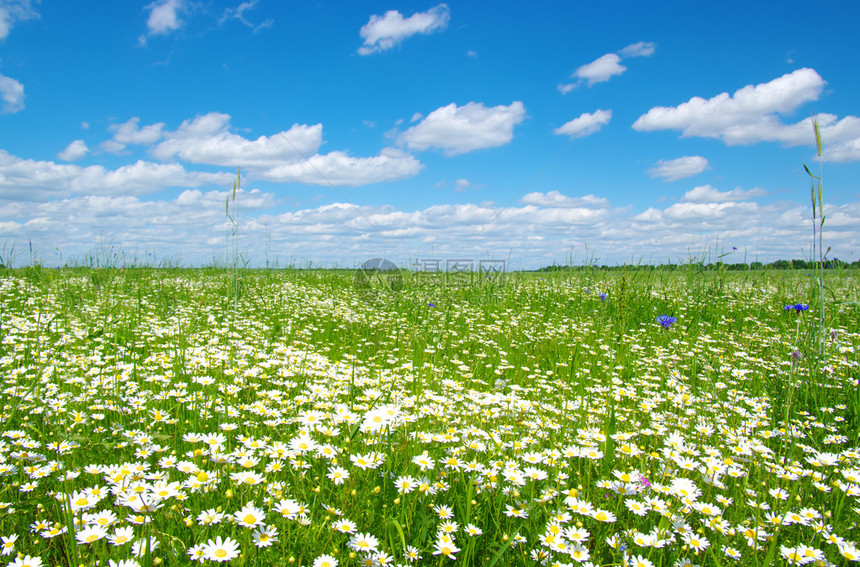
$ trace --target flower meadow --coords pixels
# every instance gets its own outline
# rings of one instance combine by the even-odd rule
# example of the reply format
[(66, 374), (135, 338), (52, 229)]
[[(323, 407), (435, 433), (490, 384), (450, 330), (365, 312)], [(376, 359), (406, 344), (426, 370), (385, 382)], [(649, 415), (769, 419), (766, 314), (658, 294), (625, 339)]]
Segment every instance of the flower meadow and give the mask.
[(860, 560), (860, 338), (857, 276), (852, 272), (827, 273), (827, 319), (818, 318), (820, 297), (806, 274), (783, 271), (728, 273), (691, 267), (674, 271), (584, 269), (453, 281), (410, 273), (394, 288), (356, 280), (348, 270), (72, 269), (21, 268), (0, 274), (0, 372), (2, 376), (0, 443), (0, 564), (134, 566), (205, 564), (335, 566), (390, 565), (621, 565), (637, 567), (699, 565), (847, 565)]

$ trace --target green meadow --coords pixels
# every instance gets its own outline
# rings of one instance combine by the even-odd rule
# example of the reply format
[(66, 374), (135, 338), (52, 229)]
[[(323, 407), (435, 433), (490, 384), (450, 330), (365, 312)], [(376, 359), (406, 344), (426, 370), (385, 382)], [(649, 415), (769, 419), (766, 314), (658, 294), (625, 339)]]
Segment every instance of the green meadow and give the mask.
[(0, 429), (0, 562), (11, 565), (153, 566), (198, 564), (327, 566), (396, 565), (532, 566), (843, 565), (860, 560), (860, 279), (856, 270), (825, 270), (821, 286), (807, 270), (726, 271), (693, 264), (671, 271), (640, 269), (586, 269), (500, 274), (361, 273), (349, 270), (127, 269), (22, 268), (0, 272)]

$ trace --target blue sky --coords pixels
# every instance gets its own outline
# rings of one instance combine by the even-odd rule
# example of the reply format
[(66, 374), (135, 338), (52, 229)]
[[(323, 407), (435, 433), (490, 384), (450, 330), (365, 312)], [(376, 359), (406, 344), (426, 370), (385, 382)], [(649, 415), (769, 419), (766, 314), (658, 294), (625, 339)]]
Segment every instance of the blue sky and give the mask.
[(478, 2), (319, 2), (168, 0), (115, 2), (0, 0), (0, 245), (24, 264), (32, 255), (48, 265), (116, 254), (193, 265), (224, 262), (231, 229), (224, 209), (239, 167), (243, 185), (231, 207), (238, 224), (238, 248), (251, 266), (271, 263), (352, 266), (379, 255), (405, 266), (426, 259), (506, 259), (514, 269), (595, 259), (601, 263), (683, 261), (726, 253), (729, 262), (809, 257), (812, 232), (806, 164), (818, 171), (810, 117), (818, 116), (823, 130), (826, 213), (825, 241), (842, 260), (857, 261), (860, 249), (860, 88), (857, 2), (797, 3), (500, 2), (489, 8)]

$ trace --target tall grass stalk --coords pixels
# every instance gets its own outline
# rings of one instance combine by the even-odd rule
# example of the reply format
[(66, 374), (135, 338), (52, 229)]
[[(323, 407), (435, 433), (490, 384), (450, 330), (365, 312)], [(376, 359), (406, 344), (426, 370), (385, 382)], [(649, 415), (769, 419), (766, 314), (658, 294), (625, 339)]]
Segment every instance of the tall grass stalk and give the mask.
[(227, 266), (229, 275), (228, 296), (232, 306), (231, 317), (234, 322), (240, 293), (239, 274), (239, 267), (240, 255), (238, 246), (239, 230), (239, 213), (237, 199), (237, 192), (241, 192), (241, 173), (239, 168), (237, 168), (237, 177), (233, 184), (232, 192), (230, 197), (226, 198), (225, 205), (225, 212), (229, 225), (229, 234), (227, 240)]
[(815, 281), (819, 302), (819, 317), (816, 340), (819, 356), (824, 356), (825, 346), (825, 311), (824, 284), (825, 256), (826, 252), (823, 248), (823, 228), (826, 218), (823, 207), (823, 179), (822, 144), (818, 116), (811, 118), (816, 145), (819, 168), (819, 175), (814, 175), (804, 163), (804, 169), (812, 179), (811, 184), (812, 222), (813, 229), (812, 259), (815, 264)]
[(13, 267), (15, 256), (15, 243), (13, 242), (10, 247), (9, 242), (5, 242), (0, 250), (0, 268), (4, 268), (10, 269)]

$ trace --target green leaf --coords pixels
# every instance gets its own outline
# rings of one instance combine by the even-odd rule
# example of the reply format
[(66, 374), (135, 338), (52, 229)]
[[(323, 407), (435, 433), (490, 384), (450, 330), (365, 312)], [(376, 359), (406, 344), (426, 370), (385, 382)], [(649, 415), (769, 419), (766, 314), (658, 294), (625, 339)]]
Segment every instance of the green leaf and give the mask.
[(510, 538), (505, 545), (500, 548), (496, 553), (492, 559), (487, 565), (487, 567), (493, 567), (502, 555), (512, 543), (514, 540), (514, 538)]
[(407, 546), (404, 533), (402, 528), (399, 522), (394, 518), (392, 518), (391, 521), (392, 524), (396, 529), (400, 537), (401, 543), (403, 547), (404, 554)]
[(803, 165), (803, 166), (807, 174), (811, 177), (817, 180), (821, 180), (819, 179), (821, 178), (811, 172), (808, 167), (804, 164)]

